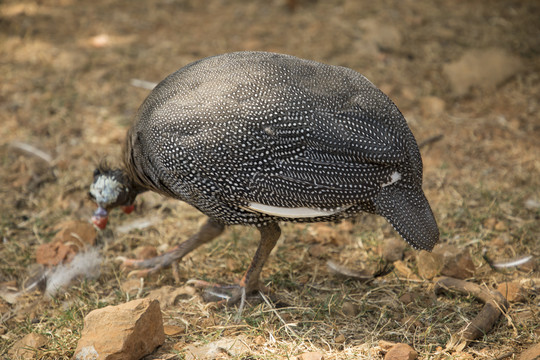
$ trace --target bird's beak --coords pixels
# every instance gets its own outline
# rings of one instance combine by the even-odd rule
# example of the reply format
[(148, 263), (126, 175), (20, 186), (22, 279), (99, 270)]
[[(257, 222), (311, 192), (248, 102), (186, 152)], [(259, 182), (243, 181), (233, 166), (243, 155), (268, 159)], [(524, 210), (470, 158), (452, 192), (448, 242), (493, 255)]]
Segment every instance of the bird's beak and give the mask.
[(94, 213), (92, 217), (92, 222), (98, 229), (102, 230), (106, 227), (108, 219), (108, 215), (107, 211), (103, 208), (102, 207), (98, 207), (98, 208)]

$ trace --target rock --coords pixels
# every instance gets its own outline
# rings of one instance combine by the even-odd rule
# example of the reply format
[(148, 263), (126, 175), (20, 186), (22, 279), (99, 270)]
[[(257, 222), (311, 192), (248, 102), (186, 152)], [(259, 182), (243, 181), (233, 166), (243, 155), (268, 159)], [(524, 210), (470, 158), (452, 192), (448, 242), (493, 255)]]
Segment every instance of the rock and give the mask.
[(32, 359), (37, 358), (36, 353), (37, 349), (47, 344), (47, 338), (42, 335), (34, 333), (30, 333), (25, 336), (13, 344), (8, 352), (11, 358), (16, 359)]
[(175, 304), (178, 299), (183, 297), (185, 298), (189, 298), (195, 295), (196, 292), (194, 287), (188, 286), (179, 287), (167, 286), (160, 287), (162, 288), (151, 290), (147, 297), (149, 299), (153, 299), (158, 300), (160, 304), (162, 309), (164, 309), (170, 306)]
[(164, 331), (165, 335), (170, 336), (174, 336), (185, 333), (185, 327), (173, 325), (164, 325)]
[(351, 302), (344, 302), (342, 306), (342, 311), (347, 317), (351, 317), (352, 318), (359, 314), (358, 306), (355, 304)]
[(51, 242), (39, 246), (36, 250), (36, 262), (40, 264), (50, 266), (57, 265), (61, 263), (71, 261), (76, 254), (82, 249), (86, 247), (95, 245), (96, 235), (96, 231), (92, 225), (88, 223), (79, 221), (67, 221), (57, 225), (54, 230), (59, 230)]
[(519, 355), (518, 360), (540, 360), (540, 343), (538, 343), (530, 347)]
[(473, 276), (476, 269), (468, 250), (460, 249), (454, 246), (446, 244), (437, 244), (432, 253), (421, 251), (417, 257), (417, 263), (419, 275), (426, 279), (431, 279), (441, 274), (447, 276), (463, 279), (469, 278)]
[(487, 218), (483, 221), (483, 225), (486, 229), (493, 230), (497, 222), (497, 219), (493, 218)]
[(118, 359), (135, 360), (153, 352), (155, 348), (163, 344), (165, 339), (162, 316), (158, 300), (140, 299), (116, 306), (110, 306), (92, 311), (85, 317), (83, 331), (73, 358), (77, 360), (102, 359)]
[(501, 221), (498, 221), (495, 225), (494, 229), (497, 231), (501, 232), (509, 230), (508, 229), (508, 227), (505, 222)]
[(401, 319), (400, 318), (400, 323), (404, 325), (405, 327), (413, 329), (420, 328), (424, 327), (423, 326), (422, 322), (419, 320), (417, 316), (409, 315), (411, 316), (406, 316)]
[(154, 246), (148, 245), (144, 245), (146, 246), (141, 246), (136, 248), (134, 251), (136, 258), (140, 260), (144, 260), (156, 257), (158, 254), (157, 250)]
[(389, 238), (384, 241), (382, 247), (382, 257), (387, 261), (391, 263), (395, 261), (403, 259), (403, 254), (406, 246), (404, 241), (400, 239), (393, 237), (395, 238)]
[(425, 96), (420, 99), (420, 110), (423, 117), (428, 118), (440, 115), (444, 113), (446, 104), (444, 100), (440, 98), (433, 96)]
[(342, 334), (340, 334), (334, 339), (335, 343), (340, 344), (344, 343), (346, 340), (345, 336)]
[(239, 336), (235, 338), (224, 338), (199, 347), (193, 345), (189, 345), (184, 348), (185, 356), (185, 360), (205, 360), (222, 359), (225, 354), (233, 357), (237, 357), (250, 351), (249, 347), (246, 345), (247, 339), (243, 336)]
[(417, 256), (417, 261), (418, 273), (422, 278), (430, 280), (439, 275), (441, 270), (443, 266), (443, 259), (442, 255), (422, 250)]
[(418, 354), (412, 347), (406, 344), (402, 343), (398, 343), (391, 348), (385, 355), (384, 360), (413, 360), (417, 358)]
[(53, 239), (53, 241), (60, 240), (65, 243), (75, 243), (80, 246), (90, 245), (91, 246), (95, 245), (95, 242), (97, 233), (95, 229), (92, 224), (86, 222), (78, 221), (67, 221), (57, 225), (54, 230), (60, 230)]
[(399, 300), (405, 305), (407, 305), (416, 301), (419, 297), (415, 294), (411, 292), (406, 292), (399, 297)]
[(443, 275), (460, 279), (464, 279), (472, 277), (476, 269), (468, 250), (462, 249), (458, 249), (457, 247), (449, 245), (442, 245), (433, 249), (434, 253), (442, 254), (443, 258), (443, 266), (440, 273)]
[(309, 248), (308, 251), (309, 255), (316, 258), (323, 258), (327, 256), (328, 255), (328, 251), (325, 247), (325, 246), (319, 244), (315, 244)]
[(418, 280), (418, 278), (413, 272), (407, 265), (404, 261), (400, 260), (393, 262), (394, 267), (397, 272), (408, 279)]
[(72, 259), (76, 253), (76, 250), (69, 246), (63, 243), (58, 241), (52, 242), (40, 245), (36, 250), (36, 262), (39, 264), (50, 266), (58, 265), (66, 260), (68, 261)]
[(497, 290), (510, 302), (521, 302), (525, 300), (525, 292), (522, 286), (519, 282), (505, 282), (498, 285)]
[(491, 90), (518, 73), (524, 68), (521, 59), (514, 55), (507, 53), (505, 50), (497, 48), (489, 48), (487, 49), (473, 49), (465, 52), (460, 59), (449, 64), (443, 65), (443, 73), (448, 79), (454, 96), (462, 96), (467, 94), (474, 86), (482, 90)]
[(360, 21), (359, 24), (364, 32), (365, 41), (376, 46), (380, 50), (389, 52), (397, 50), (401, 46), (402, 38), (400, 31), (392, 25), (387, 23), (382, 23), (374, 19), (366, 19)]
[(384, 351), (382, 352), (386, 352), (391, 348), (397, 344), (395, 343), (390, 341), (384, 340), (380, 340), (379, 343), (379, 347)]
[[(329, 225), (325, 223), (315, 223), (310, 225), (307, 229), (309, 234), (312, 238), (313, 242), (324, 245), (336, 245), (338, 246), (346, 244), (350, 241), (350, 231), (346, 231), (346, 227), (339, 226), (339, 227)], [(327, 253), (329, 251), (324, 251)]]
[(318, 352), (307, 352), (302, 354), (301, 354), (296, 357), (297, 360), (324, 360), (324, 355)]

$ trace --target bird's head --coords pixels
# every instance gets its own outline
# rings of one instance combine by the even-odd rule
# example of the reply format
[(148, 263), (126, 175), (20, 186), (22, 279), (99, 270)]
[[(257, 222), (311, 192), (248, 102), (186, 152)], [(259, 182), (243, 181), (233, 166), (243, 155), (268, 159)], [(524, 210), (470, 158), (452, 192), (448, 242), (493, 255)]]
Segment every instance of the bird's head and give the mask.
[(130, 213), (134, 207), (133, 203), (138, 192), (133, 189), (131, 182), (124, 171), (121, 169), (111, 169), (104, 163), (94, 170), (93, 181), (90, 187), (89, 195), (97, 204), (98, 208), (92, 217), (93, 224), (100, 229), (104, 229), (107, 223), (109, 211), (114, 208), (122, 206), (125, 213)]

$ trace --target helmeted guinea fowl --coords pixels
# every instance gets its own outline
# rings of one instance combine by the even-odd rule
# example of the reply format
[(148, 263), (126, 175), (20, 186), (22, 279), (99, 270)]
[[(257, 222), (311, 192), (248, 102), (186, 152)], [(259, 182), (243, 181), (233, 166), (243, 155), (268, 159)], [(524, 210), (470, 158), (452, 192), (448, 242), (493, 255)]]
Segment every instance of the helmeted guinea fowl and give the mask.
[[(123, 169), (97, 168), (90, 193), (99, 206), (93, 218), (95, 224), (104, 228), (108, 211), (114, 207), (131, 205), (138, 193), (149, 190), (187, 202), (210, 218), (198, 233), (163, 255), (145, 261), (133, 261), (128, 264), (153, 272), (181, 258), (192, 250), (218, 236), (227, 224), (256, 225), (260, 231), (261, 240), (257, 251), (238, 288), (249, 292), (257, 289), (261, 269), (281, 234), (278, 223), (283, 221), (302, 222), (333, 221), (353, 216), (362, 211), (384, 216), (407, 242), (417, 249), (431, 250), (439, 238), (438, 227), (422, 189), (422, 162), (418, 146), (403, 116), (393, 102), (362, 75), (348, 68), (327, 65), (286, 55), (262, 52), (238, 52), (207, 58), (188, 65), (169, 76), (157, 85), (141, 106), (134, 123), (127, 134)], [(231, 301), (238, 301), (240, 292), (236, 292)]]

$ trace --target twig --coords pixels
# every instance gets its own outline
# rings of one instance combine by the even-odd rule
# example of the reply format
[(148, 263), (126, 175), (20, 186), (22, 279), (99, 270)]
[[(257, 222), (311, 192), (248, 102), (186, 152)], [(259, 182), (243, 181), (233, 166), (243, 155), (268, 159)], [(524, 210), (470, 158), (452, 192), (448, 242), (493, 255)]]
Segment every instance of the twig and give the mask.
[(491, 291), (484, 287), (466, 281), (448, 277), (444, 277), (439, 279), (435, 285), (435, 293), (438, 294), (444, 291), (453, 290), (479, 299), (485, 304), (481, 311), (472, 321), (459, 331), (457, 337), (453, 336), (447, 345), (447, 348), (453, 348), (461, 350), (474, 340), (489, 332), (502, 313), (506, 311), (508, 307), (508, 303), (501, 293), (497, 291)]
[(51, 164), (53, 160), (52, 156), (45, 152), (39, 149), (32, 145), (25, 143), (17, 141), (10, 142), (10, 146), (25, 153), (36, 157), (44, 161), (50, 165)]
[(262, 291), (259, 291), (259, 293), (262, 298), (265, 302), (270, 308), (273, 313), (277, 316), (284, 325), (285, 329), (297, 338), (299, 338), (298, 334), (294, 331), (279, 314), (276, 310), (274, 306), (272, 305), (268, 299), (263, 293)]
[(238, 308), (237, 314), (235, 318), (235, 322), (239, 322), (241, 318), (242, 313), (245, 306), (246, 300), (246, 291), (244, 286), (241, 286), (241, 293), (240, 304)]
[(428, 145), (436, 142), (441, 140), (443, 138), (443, 134), (439, 134), (428, 138), (424, 140), (418, 144), (419, 148), (422, 148)]
[(157, 83), (152, 82), (144, 80), (138, 79), (132, 79), (131, 78), (130, 83), (132, 86), (142, 88), (148, 90), (153, 90), (157, 85)]

